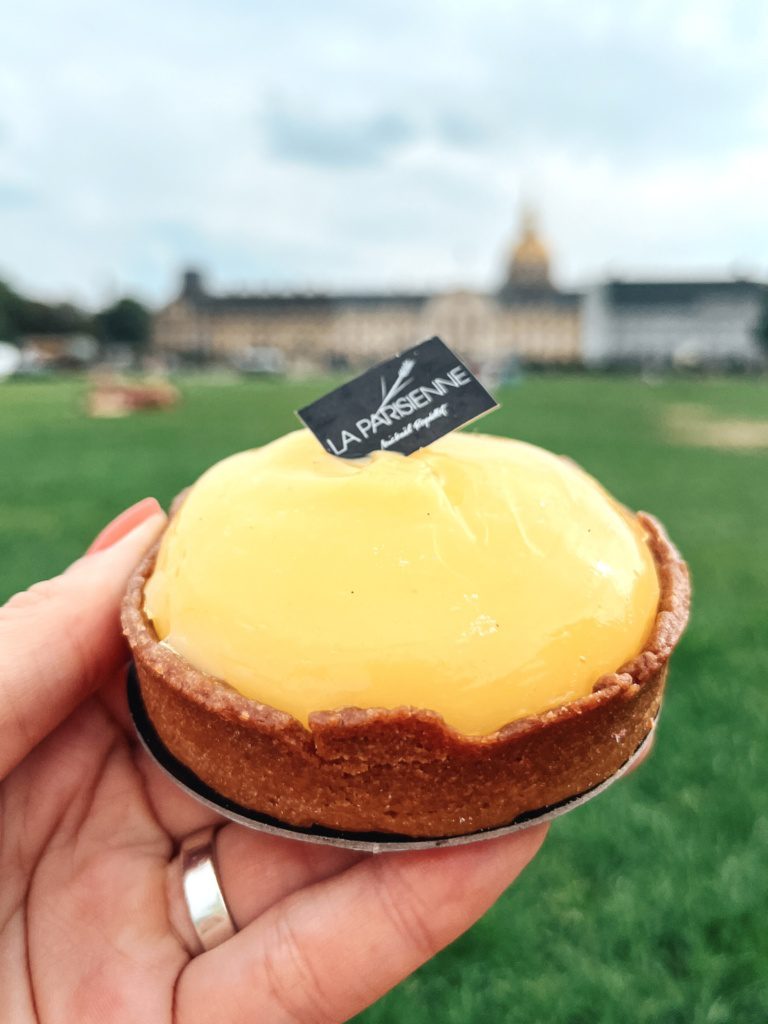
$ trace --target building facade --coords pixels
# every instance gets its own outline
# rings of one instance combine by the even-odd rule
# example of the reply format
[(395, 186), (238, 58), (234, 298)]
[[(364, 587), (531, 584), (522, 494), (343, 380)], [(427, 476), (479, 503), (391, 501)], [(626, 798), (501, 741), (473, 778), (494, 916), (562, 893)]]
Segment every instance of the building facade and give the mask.
[(211, 294), (198, 271), (186, 271), (178, 296), (153, 318), (154, 350), (164, 356), (237, 363), (250, 353), (277, 352), (289, 365), (365, 367), (437, 333), (476, 369), (499, 370), (507, 361), (541, 366), (648, 367), (711, 365), (748, 368), (766, 365), (757, 337), (757, 325), (768, 313), (766, 286), (750, 280), (692, 281), (608, 281), (591, 288), (584, 295), (560, 291), (552, 282), (549, 252), (538, 232), (531, 212), (524, 211), (519, 236), (511, 248), (500, 287), (491, 293), (462, 289), (435, 293), (291, 294)]
[(757, 330), (767, 299), (765, 286), (749, 280), (664, 282), (614, 281), (606, 282), (589, 290), (584, 299), (582, 322), (583, 359), (586, 366), (713, 366), (750, 368), (762, 365), (764, 357), (757, 339)]
[(559, 291), (551, 282), (549, 252), (539, 236), (530, 212), (524, 216), (520, 237), (512, 249), (502, 285), (495, 293), (461, 290), (431, 294), (274, 294), (220, 295), (209, 293), (199, 272), (186, 271), (178, 297), (154, 316), (153, 345), (159, 354), (229, 361), (250, 350), (266, 347), (279, 349), (289, 361), (302, 360), (319, 366), (337, 362), (363, 367), (436, 334), (474, 364), (501, 362), (512, 357), (527, 363), (570, 364), (581, 360), (580, 296)]

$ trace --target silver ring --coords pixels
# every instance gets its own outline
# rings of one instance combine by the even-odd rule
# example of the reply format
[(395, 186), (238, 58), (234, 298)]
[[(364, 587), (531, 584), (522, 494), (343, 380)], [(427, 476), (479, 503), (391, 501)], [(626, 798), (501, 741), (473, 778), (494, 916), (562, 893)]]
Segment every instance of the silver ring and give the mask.
[(198, 953), (211, 950), (233, 936), (237, 932), (222, 891), (215, 863), (214, 840), (218, 826), (204, 828), (182, 839), (180, 850), (182, 889), (191, 921), (199, 943)]

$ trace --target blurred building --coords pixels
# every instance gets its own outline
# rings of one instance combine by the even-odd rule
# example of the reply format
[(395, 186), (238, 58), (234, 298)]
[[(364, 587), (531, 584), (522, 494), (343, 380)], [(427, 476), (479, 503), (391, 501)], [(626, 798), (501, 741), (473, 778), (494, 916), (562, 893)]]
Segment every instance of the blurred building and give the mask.
[(678, 281), (650, 282), (608, 281), (589, 290), (585, 298), (582, 321), (584, 363), (589, 366), (719, 366), (725, 368), (749, 368), (761, 365), (763, 358), (757, 339), (757, 329), (767, 297), (765, 287), (757, 282), (737, 279), (728, 281)]
[(748, 368), (765, 364), (755, 332), (767, 299), (765, 286), (750, 280), (694, 281), (632, 281), (610, 280), (589, 289), (585, 295), (560, 291), (552, 282), (550, 254), (539, 234), (531, 211), (524, 211), (519, 235), (511, 247), (499, 289), (490, 292), (462, 289), (435, 293), (291, 294), (216, 294), (209, 291), (199, 272), (186, 270), (178, 296), (154, 316), (153, 341), (157, 354), (201, 361), (225, 361), (237, 366), (263, 362), (263, 353), (279, 353), (289, 367), (300, 362), (312, 366), (366, 366), (437, 333), (475, 367), (503, 367), (507, 361), (532, 365), (610, 367), (714, 366)]
[(384, 293), (342, 294), (212, 294), (198, 271), (186, 270), (179, 295), (154, 317), (153, 342), (156, 352), (183, 357), (235, 361), (248, 351), (267, 347), (279, 349), (288, 358), (319, 364), (367, 365), (437, 333), (469, 360), (479, 363), (515, 357), (527, 363), (567, 364), (581, 361), (580, 296), (561, 292), (551, 282), (549, 252), (539, 236), (531, 212), (525, 212), (519, 238), (512, 247), (501, 286), (494, 294), (463, 289), (433, 294)]
[(516, 355), (528, 363), (577, 363), (581, 361), (580, 294), (560, 291), (553, 285), (550, 274), (550, 254), (538, 234), (532, 213), (529, 209), (523, 212), (521, 235), (510, 253), (505, 280), (495, 298), (497, 310), (497, 349)]

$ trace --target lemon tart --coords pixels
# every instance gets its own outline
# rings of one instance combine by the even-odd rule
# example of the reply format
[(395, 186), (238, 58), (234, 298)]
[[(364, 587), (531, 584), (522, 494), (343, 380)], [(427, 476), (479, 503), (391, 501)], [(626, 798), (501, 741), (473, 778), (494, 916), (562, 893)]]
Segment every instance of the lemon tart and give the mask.
[(608, 779), (647, 735), (661, 702), (669, 657), (688, 619), (689, 587), (686, 565), (654, 517), (629, 512), (573, 462), (523, 442), (475, 433), (455, 432), (408, 456), (381, 450), (359, 460), (341, 460), (323, 450), (307, 430), (297, 430), (259, 449), (239, 453), (212, 467), (178, 500), (165, 535), (134, 574), (123, 606), (123, 625), (133, 652), (146, 711), (165, 747), (214, 791), (245, 807), (293, 825), (420, 836), (458, 835), (509, 823), (523, 813), (556, 803)]

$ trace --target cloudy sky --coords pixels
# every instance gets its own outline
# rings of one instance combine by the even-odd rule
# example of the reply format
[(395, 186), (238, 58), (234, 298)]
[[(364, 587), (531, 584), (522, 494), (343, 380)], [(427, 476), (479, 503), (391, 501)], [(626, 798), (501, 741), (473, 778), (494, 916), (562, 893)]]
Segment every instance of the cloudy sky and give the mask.
[(768, 274), (768, 4), (763, 0), (582, 0), (369, 0), (287, 0), (282, 4), (243, 0), (139, 0), (120, 4), (94, 0), (26, 0), (5, 11), (0, 39), (0, 277), (39, 295), (97, 303), (127, 290), (155, 303), (171, 296), (181, 264), (202, 266), (216, 288), (342, 289), (495, 286), (523, 197), (536, 204), (563, 286), (581, 285), (604, 275)]

